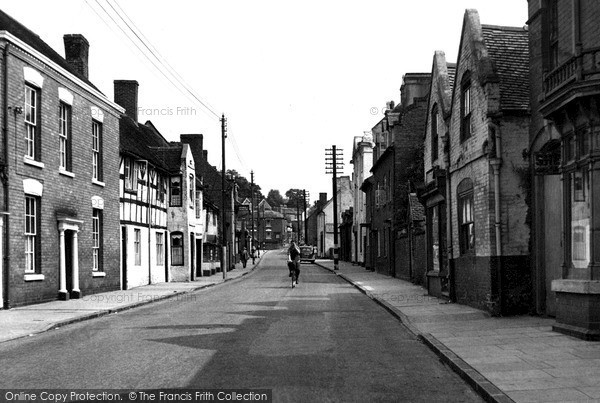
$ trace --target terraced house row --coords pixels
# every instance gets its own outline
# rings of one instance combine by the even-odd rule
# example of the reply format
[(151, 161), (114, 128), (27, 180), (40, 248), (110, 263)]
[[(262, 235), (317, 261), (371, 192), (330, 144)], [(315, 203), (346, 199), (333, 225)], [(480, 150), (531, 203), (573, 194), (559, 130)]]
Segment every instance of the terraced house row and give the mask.
[(2, 130), (0, 161), (0, 216), (0, 307), (5, 308), (51, 300), (77, 298), (87, 294), (128, 288), (157, 282), (194, 280), (198, 276), (213, 274), (220, 269), (218, 247), (220, 202), (203, 195), (203, 174), (220, 175), (207, 161), (201, 134), (180, 135), (180, 142), (169, 142), (150, 121), (143, 123), (137, 121), (138, 83), (132, 80), (114, 80), (114, 100), (108, 99), (88, 78), (88, 60), (89, 44), (83, 35), (64, 35), (65, 58), (58, 54), (37, 35), (0, 10), (0, 90)]
[(352, 259), (370, 269), (424, 285), (430, 294), (485, 310), (495, 315), (532, 313), (556, 317), (555, 330), (594, 341), (600, 338), (600, 180), (598, 176), (600, 152), (600, 3), (592, 0), (528, 0), (529, 20), (525, 27), (508, 27), (482, 24), (476, 10), (465, 10), (457, 60), (447, 61), (443, 51), (434, 51), (431, 71), (404, 75), (399, 105), (389, 104), (384, 117), (364, 136), (355, 139), (353, 146), (354, 219), (352, 225)]

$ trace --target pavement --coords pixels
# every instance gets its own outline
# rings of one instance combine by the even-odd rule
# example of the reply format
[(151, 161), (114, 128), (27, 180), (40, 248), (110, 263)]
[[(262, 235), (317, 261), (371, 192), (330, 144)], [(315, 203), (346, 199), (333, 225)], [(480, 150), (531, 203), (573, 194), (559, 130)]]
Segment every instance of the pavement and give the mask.
[(137, 287), (127, 290), (122, 290), (86, 295), (79, 299), (72, 299), (64, 302), (58, 300), (4, 310), (0, 310), (0, 343), (25, 337), (33, 337), (37, 334), (73, 323), (119, 312), (150, 303), (167, 299), (185, 299), (189, 293), (236, 279), (246, 275), (255, 269), (268, 251), (262, 253), (254, 265), (249, 261), (246, 268), (242, 268), (242, 263), (237, 263), (234, 270), (228, 271), (226, 279), (223, 279), (223, 273), (219, 272), (211, 276), (199, 277), (194, 281), (160, 283)]
[(427, 289), (408, 282), (366, 270), (361, 266), (339, 261), (339, 270), (333, 271), (333, 260), (317, 260), (316, 264), (331, 271), (352, 284), (395, 316), (412, 332), (477, 391), (488, 402), (600, 402), (600, 342), (589, 342), (555, 332), (550, 329), (555, 319), (533, 316), (492, 317), (483, 311), (427, 295)]

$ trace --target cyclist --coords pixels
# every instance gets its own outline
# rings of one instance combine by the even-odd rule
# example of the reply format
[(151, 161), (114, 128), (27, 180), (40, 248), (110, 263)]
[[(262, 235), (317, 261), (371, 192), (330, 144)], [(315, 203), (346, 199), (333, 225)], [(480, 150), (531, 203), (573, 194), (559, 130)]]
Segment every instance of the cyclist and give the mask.
[(298, 284), (298, 280), (300, 272), (300, 249), (296, 246), (295, 241), (292, 241), (288, 250), (288, 262), (293, 263), (288, 265), (289, 269), (290, 267), (290, 272), (289, 276), (291, 277), (292, 273), (291, 274), (292, 266), (296, 273), (296, 284)]

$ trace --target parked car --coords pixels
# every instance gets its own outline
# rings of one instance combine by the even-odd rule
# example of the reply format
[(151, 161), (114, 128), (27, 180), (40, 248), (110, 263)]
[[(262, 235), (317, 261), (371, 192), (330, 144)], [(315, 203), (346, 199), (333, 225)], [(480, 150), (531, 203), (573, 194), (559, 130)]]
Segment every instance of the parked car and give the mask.
[(300, 247), (300, 260), (303, 261), (307, 261), (311, 263), (314, 263), (317, 255), (317, 248), (314, 246), (307, 245), (303, 245), (301, 246)]

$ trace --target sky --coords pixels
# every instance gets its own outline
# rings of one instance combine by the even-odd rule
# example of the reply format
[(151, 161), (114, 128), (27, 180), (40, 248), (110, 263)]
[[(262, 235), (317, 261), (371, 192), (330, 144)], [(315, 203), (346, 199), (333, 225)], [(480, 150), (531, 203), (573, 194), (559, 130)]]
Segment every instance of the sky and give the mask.
[[(0, 8), (36, 33), (60, 54), (64, 55), (63, 34), (81, 33), (90, 41), (89, 78), (109, 99), (113, 100), (113, 80), (126, 79), (139, 81), (139, 122), (150, 120), (169, 141), (177, 141), (180, 134), (202, 132), (210, 163), (221, 169), (221, 113), (227, 116), (226, 169), (234, 169), (249, 180), (251, 170), (265, 197), (270, 189), (278, 189), (282, 195), (290, 188), (307, 189), (312, 203), (322, 191), (332, 195), (332, 177), (325, 173), (325, 150), (333, 145), (342, 150), (344, 161), (343, 175), (352, 175), (351, 155), (354, 137), (369, 131), (382, 117), (386, 102), (393, 100), (398, 104), (403, 74), (411, 72), (430, 72), (434, 51), (444, 50), (448, 62), (456, 62), (464, 12), (468, 8), (477, 9), (482, 24), (523, 27), (527, 19), (527, 2), (523, 0), (329, 0), (288, 1), (284, 0), (172, 0), (168, 1), (128, 0), (20, 0), (1, 2)], [(136, 34), (132, 33), (119, 15), (125, 20)]]

